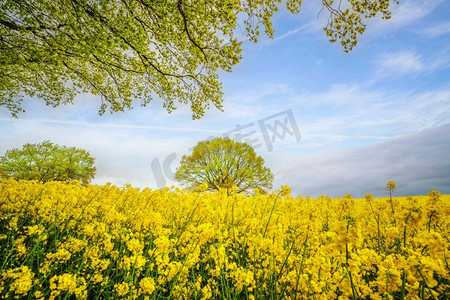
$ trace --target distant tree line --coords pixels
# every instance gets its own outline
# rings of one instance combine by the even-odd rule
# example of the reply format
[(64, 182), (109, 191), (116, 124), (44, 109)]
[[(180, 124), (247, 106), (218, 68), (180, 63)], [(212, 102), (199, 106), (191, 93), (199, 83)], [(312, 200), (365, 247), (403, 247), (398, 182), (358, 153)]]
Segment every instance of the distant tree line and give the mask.
[[(258, 188), (263, 194), (272, 188), (273, 175), (270, 169), (265, 166), (263, 158), (257, 154), (251, 146), (245, 143), (237, 142), (228, 138), (217, 138), (207, 141), (200, 141), (193, 149), (192, 154), (183, 156), (175, 177), (184, 187), (190, 190), (196, 189), (201, 185), (206, 184), (207, 190), (213, 190), (226, 189), (228, 193), (234, 192), (241, 193), (249, 193)], [(94, 177), (96, 172), (94, 164), (94, 158), (84, 149), (57, 145), (49, 141), (45, 141), (37, 144), (26, 144), (20, 149), (8, 150), (4, 156), (0, 157), (0, 177), (18, 180), (37, 180), (42, 182), (55, 181), (70, 181), (77, 180), (84, 184), (89, 184)]]

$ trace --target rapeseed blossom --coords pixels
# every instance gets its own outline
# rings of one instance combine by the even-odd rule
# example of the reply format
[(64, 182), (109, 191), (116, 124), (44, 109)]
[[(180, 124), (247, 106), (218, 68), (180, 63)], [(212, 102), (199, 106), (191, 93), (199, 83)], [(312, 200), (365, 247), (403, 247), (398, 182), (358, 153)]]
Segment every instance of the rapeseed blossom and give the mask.
[[(313, 199), (309, 197), (292, 197), (290, 187), (284, 186), (277, 192), (262, 194), (255, 191), (255, 195), (228, 194), (226, 190), (210, 192), (201, 188), (191, 193), (174, 188), (166, 188), (161, 190), (139, 189), (130, 186), (118, 187), (110, 184), (82, 186), (76, 183), (0, 180), (0, 298), (75, 299), (155, 299), (162, 298), (185, 299), (237, 298), (252, 299), (444, 299), (450, 294), (449, 260), (450, 196), (434, 191), (425, 196), (376, 198), (369, 194), (363, 199), (354, 199), (349, 195), (334, 199), (323, 196)], [(395, 191), (395, 182), (389, 182), (387, 188)]]
[(153, 278), (149, 277), (143, 277), (145, 278), (141, 279), (139, 283), (140, 291), (141, 294), (152, 294), (155, 289), (155, 282)]
[(10, 288), (9, 286), (11, 292), (17, 295), (22, 295), (28, 293), (32, 287), (34, 274), (27, 266), (23, 266), (5, 271), (2, 275), (3, 283), (0, 289), (3, 290), (3, 285), (5, 281), (11, 281)]
[(114, 288), (118, 296), (125, 296), (129, 291), (129, 284), (125, 282), (121, 282), (123, 283), (116, 284), (115, 283)]

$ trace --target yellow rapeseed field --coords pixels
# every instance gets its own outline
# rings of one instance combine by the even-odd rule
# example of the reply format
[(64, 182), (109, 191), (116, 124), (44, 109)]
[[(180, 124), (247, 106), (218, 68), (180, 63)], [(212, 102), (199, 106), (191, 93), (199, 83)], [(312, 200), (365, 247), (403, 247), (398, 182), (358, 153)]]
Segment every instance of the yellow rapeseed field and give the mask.
[(172, 299), (450, 299), (449, 251), (450, 196), (432, 190), (427, 196), (413, 197), (375, 198), (368, 195), (363, 199), (321, 197), (314, 199), (291, 196), (288, 186), (268, 195), (227, 195), (226, 190), (213, 193), (200, 190), (190, 193), (173, 188), (160, 190), (138, 189), (130, 186), (96, 185), (82, 186), (77, 183), (18, 181), (0, 179), (0, 299)]

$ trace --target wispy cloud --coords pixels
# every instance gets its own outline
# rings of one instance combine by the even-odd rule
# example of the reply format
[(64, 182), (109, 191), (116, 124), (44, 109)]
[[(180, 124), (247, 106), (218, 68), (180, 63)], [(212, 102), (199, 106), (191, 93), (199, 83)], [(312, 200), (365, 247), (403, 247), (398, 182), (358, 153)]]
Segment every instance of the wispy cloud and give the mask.
[(391, 19), (387, 20), (383, 20), (380, 18), (369, 21), (368, 33), (374, 33), (385, 34), (386, 32), (398, 30), (398, 29), (416, 22), (422, 19), (432, 13), (434, 9), (444, 2), (444, 0), (430, 0), (420, 1), (411, 0), (407, 1), (401, 1), (399, 5), (392, 5), (392, 15)]
[(396, 77), (408, 75), (415, 76), (429, 75), (430, 73), (448, 68), (450, 65), (450, 46), (439, 50), (432, 54), (422, 55), (415, 52), (406, 50), (396, 52), (380, 54), (374, 62), (375, 70), (375, 77), (377, 78)]
[(259, 46), (260, 48), (277, 43), (289, 37), (297, 34), (300, 33), (304, 34), (312, 32), (317, 31), (318, 28), (317, 21), (315, 21), (303, 25), (298, 27), (298, 28), (293, 29), (281, 34), (281, 35), (277, 36), (272, 39), (268, 38), (261, 42)]
[(416, 53), (408, 51), (400, 51), (402, 52), (390, 53), (381, 55), (377, 60), (377, 64), (378, 74), (385, 76), (399, 76), (407, 74), (416, 73), (422, 71), (425, 67), (421, 56)]
[(392, 9), (392, 17), (390, 22), (390, 26), (399, 27), (410, 24), (415, 21), (423, 18), (428, 15), (438, 6), (444, 1), (442, 0), (430, 0), (420, 1), (410, 0), (408, 1), (401, 1), (399, 5), (397, 6), (394, 5)]
[[(284, 96), (291, 101), (286, 105), (291, 105), (296, 114), (305, 141), (309, 137), (317, 140), (323, 145), (331, 141), (325, 137), (330, 136), (363, 140), (371, 138), (375, 140), (400, 134), (410, 133), (427, 128), (441, 125), (450, 122), (450, 89), (445, 88), (427, 91), (412, 90), (408, 91), (386, 88), (376, 88), (372, 86), (362, 84), (358, 85), (338, 85), (322, 92), (302, 94), (295, 94)], [(325, 138), (319, 140), (320, 134)]]
[(0, 118), (0, 122), (13, 122), (34, 123), (38, 123), (42, 124), (44, 123), (51, 124), (68, 125), (72, 125), (90, 127), (112, 128), (131, 129), (139, 129), (160, 130), (164, 131), (187, 132), (194, 132), (217, 133), (222, 133), (224, 130), (216, 130), (199, 128), (185, 127), (177, 127), (157, 126), (153, 126), (130, 124), (124, 124), (102, 123), (90, 122), (67, 120), (41, 119), (35, 119), (31, 118), (25, 119)]
[(316, 134), (312, 133), (310, 134), (305, 134), (303, 135), (307, 137), (318, 138), (332, 138), (336, 137), (338, 138), (355, 139), (353, 138), (362, 139), (376, 139), (383, 140), (388, 139), (391, 137), (387, 136), (365, 135), (359, 135), (357, 134), (353, 135), (349, 135), (329, 134)]
[(439, 23), (429, 27), (427, 27), (420, 31), (420, 33), (428, 37), (434, 38), (439, 36), (449, 34), (450, 32), (450, 22), (443, 22)]

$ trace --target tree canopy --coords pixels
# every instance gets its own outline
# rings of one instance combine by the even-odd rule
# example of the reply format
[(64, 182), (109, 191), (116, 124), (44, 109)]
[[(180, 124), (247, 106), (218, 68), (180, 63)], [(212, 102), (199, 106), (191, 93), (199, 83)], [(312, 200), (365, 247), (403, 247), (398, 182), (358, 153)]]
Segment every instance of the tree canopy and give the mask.
[(0, 177), (13, 178), (17, 180), (38, 180), (43, 182), (52, 181), (66, 181), (77, 180), (87, 185), (94, 177), (96, 170), (94, 166), (94, 158), (85, 150), (73, 147), (60, 146), (47, 141), (37, 144), (25, 144), (22, 149), (18, 149), (8, 150), (4, 156), (0, 157)]
[[(99, 113), (121, 111), (132, 108), (132, 101), (139, 98), (144, 106), (155, 97), (161, 99), (165, 108), (170, 112), (176, 108), (176, 102), (190, 105), (194, 118), (202, 117), (209, 106), (222, 107), (222, 90), (218, 75), (219, 70), (231, 71), (233, 66), (240, 61), (242, 40), (235, 36), (236, 29), (241, 27), (239, 20), (243, 20), (247, 38), (256, 42), (262, 28), (269, 37), (274, 36), (271, 19), (282, 0), (204, 0), (58, 0), (0, 0), (0, 105), (10, 110), (14, 117), (23, 110), (21, 104), (25, 96), (43, 98), (48, 105), (54, 106), (72, 102), (75, 95), (84, 92), (100, 95), (102, 100)], [(344, 1), (322, 0), (323, 11), (330, 15), (324, 29), (331, 42), (339, 41), (347, 52), (356, 45), (358, 35), (362, 34), (366, 27), (364, 19), (373, 17), (380, 13), (384, 19), (390, 18), (390, 4), (397, 0), (358, 0)], [(290, 12), (299, 13), (302, 0), (288, 0), (284, 3)]]
[(193, 148), (192, 152), (189, 156), (184, 155), (181, 160), (180, 165), (175, 174), (175, 178), (181, 183), (190, 189), (194, 189), (203, 184), (207, 184), (209, 190), (218, 190), (224, 187), (229, 193), (235, 185), (237, 188), (237, 192), (250, 192), (257, 188), (264, 192), (272, 187), (273, 175), (269, 168), (265, 167), (263, 158), (257, 155), (253, 148), (247, 144), (234, 141), (228, 138), (219, 138), (207, 141), (201, 141)]

